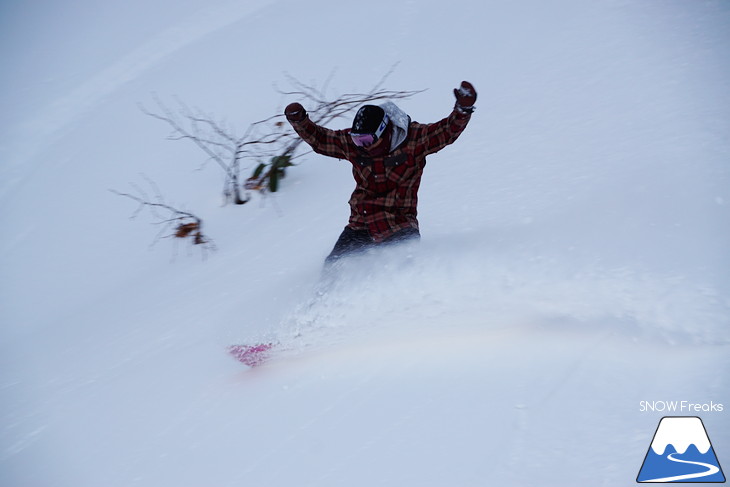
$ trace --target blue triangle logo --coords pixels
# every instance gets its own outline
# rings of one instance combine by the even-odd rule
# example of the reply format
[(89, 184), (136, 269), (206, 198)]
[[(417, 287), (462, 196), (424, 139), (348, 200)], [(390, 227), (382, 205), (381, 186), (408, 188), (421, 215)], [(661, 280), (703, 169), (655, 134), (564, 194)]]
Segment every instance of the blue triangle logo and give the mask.
[(660, 421), (646, 455), (640, 471), (636, 479), (637, 483), (671, 483), (675, 482), (692, 483), (724, 483), (726, 479), (701, 419), (697, 417), (664, 417)]

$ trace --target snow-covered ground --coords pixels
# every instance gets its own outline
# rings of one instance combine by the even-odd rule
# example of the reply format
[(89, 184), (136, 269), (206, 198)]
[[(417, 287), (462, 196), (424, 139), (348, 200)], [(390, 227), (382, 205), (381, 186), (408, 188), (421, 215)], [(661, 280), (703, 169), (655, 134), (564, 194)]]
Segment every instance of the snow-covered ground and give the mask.
[[(437, 1), (375, 0), (367, 3), (291, 0), (4, 2), (0, 7), (0, 227), (3, 231), (0, 256), (0, 486), (28, 486), (547, 486), (632, 485), (662, 415), (701, 415), (721, 464), (730, 465), (730, 126), (730, 3), (723, 1)], [(367, 91), (397, 62), (386, 88), (427, 91), (399, 104), (418, 122), (436, 121), (450, 112), (453, 88), (466, 78), (479, 90), (478, 110), (458, 143), (429, 158), (420, 195), (421, 244), (377, 252), (347, 261), (344, 276), (323, 299), (312, 301), (323, 260), (346, 222), (352, 182), (348, 164), (310, 154), (287, 177), (280, 192), (242, 206), (221, 206), (221, 174), (192, 143), (165, 140), (169, 128), (139, 110), (176, 97), (244, 131), (250, 123), (280, 112), (293, 98), (276, 93), (288, 74), (308, 83), (329, 83), (329, 95)], [(166, 239), (149, 248), (158, 230), (147, 213), (130, 220), (136, 204), (109, 192), (145, 183), (141, 173), (155, 182), (170, 202), (200, 215), (219, 250), (204, 260), (197, 249)], [(264, 367), (248, 370), (225, 354), (226, 345), (275, 338), (294, 350)], [(642, 400), (724, 405), (724, 411), (643, 411)]]

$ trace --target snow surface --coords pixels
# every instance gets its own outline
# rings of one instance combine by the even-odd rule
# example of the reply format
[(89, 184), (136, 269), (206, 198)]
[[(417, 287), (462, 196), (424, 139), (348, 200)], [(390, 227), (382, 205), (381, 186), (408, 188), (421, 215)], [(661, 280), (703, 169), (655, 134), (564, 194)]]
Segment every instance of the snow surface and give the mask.
[[(0, 8), (0, 223), (3, 230), (0, 299), (0, 486), (523, 486), (632, 486), (663, 412), (640, 412), (640, 400), (725, 404), (725, 411), (701, 414), (721, 464), (730, 464), (730, 353), (730, 67), (730, 4), (724, 1), (618, 0), (541, 2), (373, 0), (367, 4), (322, 0), (77, 2), (3, 2)], [(177, 97), (241, 130), (297, 100), (279, 95), (273, 85), (285, 87), (287, 73), (305, 82), (328, 83), (331, 95), (369, 90), (397, 61), (387, 89), (428, 91), (398, 104), (418, 122), (435, 121), (449, 113), (459, 81), (470, 80), (480, 94), (474, 119), (456, 144), (429, 158), (420, 195), (421, 243), (351, 260), (345, 277), (321, 300), (311, 301), (323, 260), (346, 222), (352, 182), (348, 164), (309, 154), (284, 182), (281, 192), (241, 207), (220, 205), (221, 174), (193, 144), (165, 140), (169, 128), (138, 109)], [(197, 250), (165, 239), (149, 249), (157, 229), (146, 214), (129, 221), (135, 205), (107, 190), (129, 191), (144, 172), (172, 202), (200, 215), (219, 250), (204, 261)], [(274, 337), (292, 345), (295, 351), (260, 369), (247, 370), (224, 354), (225, 346)]]

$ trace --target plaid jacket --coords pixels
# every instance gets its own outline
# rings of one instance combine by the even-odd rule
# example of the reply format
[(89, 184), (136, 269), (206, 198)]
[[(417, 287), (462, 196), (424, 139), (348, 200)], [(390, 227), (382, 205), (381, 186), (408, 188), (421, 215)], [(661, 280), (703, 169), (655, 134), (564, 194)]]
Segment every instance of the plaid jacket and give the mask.
[(427, 155), (436, 152), (455, 141), (464, 130), (470, 118), (470, 114), (454, 110), (446, 119), (430, 124), (410, 123), (406, 139), (393, 152), (381, 157), (372, 157), (365, 150), (355, 146), (349, 135), (350, 129), (332, 130), (317, 125), (307, 117), (302, 122), (293, 122), (292, 126), (304, 141), (308, 143), (316, 153), (349, 161), (352, 165), (356, 187), (349, 201), (351, 212), (348, 227), (357, 230), (367, 229), (375, 242), (381, 242), (401, 230), (408, 228), (418, 229), (417, 210), (417, 195)]

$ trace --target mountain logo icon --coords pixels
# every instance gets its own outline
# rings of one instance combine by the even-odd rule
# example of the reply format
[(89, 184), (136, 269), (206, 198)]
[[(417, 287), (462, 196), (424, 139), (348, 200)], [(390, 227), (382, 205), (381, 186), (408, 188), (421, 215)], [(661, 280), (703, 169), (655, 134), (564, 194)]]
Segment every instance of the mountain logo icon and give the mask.
[(702, 483), (724, 483), (726, 479), (722, 470), (703, 423), (699, 417), (664, 417), (660, 421), (637, 477), (637, 483), (664, 483), (679, 482)]

